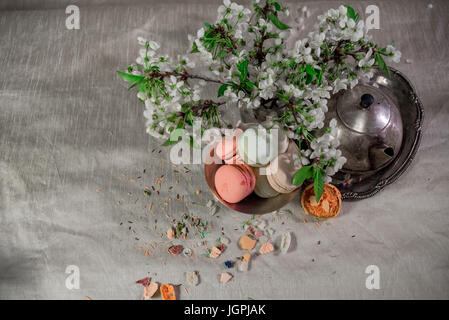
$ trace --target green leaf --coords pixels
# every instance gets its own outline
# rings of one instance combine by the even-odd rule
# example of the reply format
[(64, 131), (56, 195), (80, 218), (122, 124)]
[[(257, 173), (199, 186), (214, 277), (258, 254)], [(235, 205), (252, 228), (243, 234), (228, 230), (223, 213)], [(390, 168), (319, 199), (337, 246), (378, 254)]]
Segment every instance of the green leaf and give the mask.
[(145, 92), (147, 88), (146, 83), (144, 82), (142, 82), (139, 87), (138, 92)]
[(143, 76), (135, 75), (122, 72), (118, 71), (117, 72), (118, 74), (124, 81), (129, 82), (136, 82), (140, 83), (145, 77)]
[(379, 69), (383, 70), (388, 74), (386, 75), (390, 76), (390, 73), (388, 67), (382, 57), (381, 54), (377, 53), (376, 52), (375, 58), (375, 62), (376, 60)]
[(306, 84), (310, 84), (313, 80), (314, 76), (318, 74), (317, 73), (315, 69), (314, 69), (312, 65), (308, 64), (306, 66), (305, 72), (306, 70)]
[(247, 87), (249, 90), (253, 90), (253, 89), (255, 85), (253, 82), (249, 81), (248, 81), (245, 83)]
[(237, 67), (240, 72), (243, 79), (247, 76), (248, 72), (248, 60), (246, 59), (242, 61), (238, 63), (237, 62)]
[(312, 178), (312, 167), (310, 166), (305, 166), (296, 172), (296, 173), (293, 178), (293, 184), (296, 185), (300, 185), (307, 179)]
[(132, 84), (128, 89), (129, 90), (130, 90), (135, 87), (140, 83), (138, 82), (136, 82)]
[(314, 190), (315, 197), (317, 202), (319, 202), (324, 191), (324, 181), (322, 175), (321, 169), (314, 168), (313, 170)]
[(177, 143), (181, 138), (182, 137), (178, 137), (178, 139), (175, 138), (171, 136), (161, 145), (164, 146), (169, 146)]
[(192, 49), (191, 53), (196, 53), (200, 52), (196, 43), (194, 42), (193, 41)]
[(286, 30), (291, 28), (287, 25), (281, 22), (273, 13), (274, 12), (270, 12), (268, 16), (269, 20), (279, 29), (282, 30)]
[(209, 30), (211, 27), (211, 25), (209, 23), (205, 22), (204, 24)]
[(224, 93), (226, 90), (228, 86), (227, 84), (223, 84), (218, 90), (218, 97), (220, 97), (224, 95)]
[(347, 9), (347, 13), (348, 17), (352, 19), (357, 22), (359, 15), (355, 13), (355, 10), (351, 7), (347, 5), (345, 5)]
[(306, 73), (309, 75), (314, 76), (318, 73), (316, 71), (311, 64), (307, 64), (306, 67)]
[(273, 4), (276, 10), (279, 11), (281, 10), (281, 6), (278, 2), (274, 2)]

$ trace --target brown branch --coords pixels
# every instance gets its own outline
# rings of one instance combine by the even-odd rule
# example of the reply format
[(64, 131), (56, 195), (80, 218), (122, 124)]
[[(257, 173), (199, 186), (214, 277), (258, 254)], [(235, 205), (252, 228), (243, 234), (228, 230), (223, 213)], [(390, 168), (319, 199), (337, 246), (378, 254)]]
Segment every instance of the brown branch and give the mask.
[(227, 83), (214, 79), (198, 75), (196, 75), (188, 74), (184, 69), (184, 72), (183, 73), (175, 72), (166, 72), (163, 74), (161, 75), (164, 77), (174, 75), (172, 76), (176, 76), (181, 77), (182, 80), (191, 79), (195, 79), (202, 80), (219, 84), (227, 84)]

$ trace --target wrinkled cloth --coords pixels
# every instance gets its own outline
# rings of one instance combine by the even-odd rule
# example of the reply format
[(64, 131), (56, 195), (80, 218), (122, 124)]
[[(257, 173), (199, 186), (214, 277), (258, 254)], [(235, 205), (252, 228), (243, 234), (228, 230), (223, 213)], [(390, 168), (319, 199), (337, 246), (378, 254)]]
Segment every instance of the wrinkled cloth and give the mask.
[[(380, 10), (380, 30), (370, 30), (376, 42), (386, 45), (393, 41), (402, 54), (402, 62), (395, 66), (411, 80), (424, 106), (425, 114), (422, 143), (412, 165), (399, 180), (371, 198), (356, 202), (345, 202), (338, 218), (318, 223), (303, 213), (297, 198), (286, 207), (293, 213), (262, 215), (274, 232), (275, 241), (286, 231), (292, 232), (292, 245), (287, 255), (273, 253), (252, 258), (247, 272), (230, 269), (235, 279), (222, 287), (218, 275), (226, 269), (224, 262), (241, 256), (237, 241), (245, 232), (240, 226), (251, 217), (222, 208), (211, 217), (205, 204), (213, 198), (202, 175), (202, 165), (189, 165), (190, 172), (178, 175), (168, 161), (169, 151), (145, 133), (144, 107), (116, 74), (138, 57), (137, 36), (161, 42), (161, 52), (174, 56), (188, 50), (187, 35), (195, 33), (205, 21), (214, 22), (219, 1), (210, 0), (124, 1), (85, 0), (76, 2), (80, 9), (80, 30), (67, 30), (65, 9), (72, 1), (2, 0), (0, 7), (0, 299), (131, 299), (141, 299), (143, 292), (136, 280), (149, 276), (154, 282), (187, 285), (189, 293), (181, 290), (177, 294), (180, 299), (348, 299), (410, 299), (449, 299), (449, 32), (449, 1), (348, 1), (363, 17), (366, 6), (376, 4)], [(167, 254), (166, 234), (172, 219), (179, 219), (182, 213), (192, 213), (211, 223), (205, 238), (211, 248), (223, 232), (231, 241), (225, 253), (218, 259), (207, 258), (205, 247), (196, 245), (202, 238), (190, 232), (186, 241), (174, 239), (171, 244), (194, 244), (194, 257)], [(299, 7), (306, 4), (311, 12), (304, 31), (293, 30), (292, 40), (303, 38), (314, 23), (316, 15), (339, 5), (339, 1), (287, 1), (291, 15), (285, 22), (293, 25)], [(366, 268), (371, 265), (379, 266), (380, 289), (368, 290)], [(164, 180), (159, 194), (144, 195), (143, 188), (162, 175)], [(80, 276), (79, 289), (65, 285), (72, 269), (67, 266), (77, 266)], [(187, 271), (198, 271), (201, 280), (197, 287), (189, 287), (184, 278)], [(172, 199), (165, 211), (162, 204), (169, 195)], [(154, 216), (148, 209), (150, 200), (154, 202)], [(182, 194), (184, 201), (175, 201), (176, 194)]]

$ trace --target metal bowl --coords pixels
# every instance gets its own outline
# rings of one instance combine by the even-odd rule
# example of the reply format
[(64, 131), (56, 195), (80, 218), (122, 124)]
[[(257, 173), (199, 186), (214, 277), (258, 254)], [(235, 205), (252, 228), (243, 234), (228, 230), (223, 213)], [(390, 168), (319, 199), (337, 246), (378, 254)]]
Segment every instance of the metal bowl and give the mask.
[[(298, 195), (300, 191), (299, 189), (287, 194), (280, 194), (275, 197), (266, 199), (257, 196), (254, 192), (239, 203), (229, 203), (222, 199), (215, 188), (215, 174), (219, 167), (225, 164), (209, 163), (207, 160), (204, 169), (205, 177), (208, 185), (214, 195), (222, 204), (231, 209), (246, 214), (263, 214), (272, 212), (281, 208), (291, 201)], [(214, 148), (211, 148), (209, 155), (212, 159), (214, 156)]]
[(377, 70), (372, 80), (382, 90), (392, 98), (399, 110), (402, 121), (403, 133), (402, 143), (399, 152), (393, 161), (386, 166), (376, 172), (358, 173), (339, 171), (333, 178), (333, 182), (339, 189), (344, 200), (357, 200), (371, 197), (383, 189), (383, 188), (397, 180), (402, 173), (409, 167), (418, 149), (422, 134), (423, 108), (422, 104), (416, 93), (414, 88), (411, 83), (402, 73), (395, 69), (390, 68), (390, 77), (383, 71)]

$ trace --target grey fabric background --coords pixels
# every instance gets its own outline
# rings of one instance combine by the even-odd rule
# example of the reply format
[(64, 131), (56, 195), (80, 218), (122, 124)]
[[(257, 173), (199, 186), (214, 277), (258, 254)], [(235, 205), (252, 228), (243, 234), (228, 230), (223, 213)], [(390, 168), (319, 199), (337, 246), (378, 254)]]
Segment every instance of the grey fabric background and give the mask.
[[(424, 135), (420, 149), (411, 167), (398, 181), (372, 198), (358, 202), (345, 202), (339, 218), (317, 224), (300, 209), (298, 199), (286, 207), (293, 211), (292, 215), (266, 215), (262, 217), (276, 230), (275, 238), (288, 229), (296, 236), (289, 254), (260, 256), (251, 261), (250, 270), (245, 274), (231, 268), (235, 280), (225, 285), (219, 283), (218, 274), (224, 270), (223, 262), (241, 255), (237, 245), (242, 223), (249, 217), (222, 208), (215, 217), (210, 217), (203, 205), (212, 197), (201, 174), (201, 165), (190, 165), (191, 172), (178, 175), (168, 163), (168, 149), (159, 149), (159, 142), (150, 138), (144, 131), (143, 107), (116, 74), (115, 70), (122, 70), (138, 56), (137, 35), (160, 41), (164, 53), (175, 55), (187, 49), (187, 33), (193, 33), (206, 21), (213, 21), (219, 2), (203, 0), (187, 1), (55, 1), (3, 1), (0, 5), (0, 297), (4, 299), (108, 299), (139, 299), (143, 288), (133, 282), (148, 275), (155, 281), (180, 285), (178, 293), (181, 299), (248, 299), (358, 298), (363, 299), (449, 298), (449, 104), (449, 1), (348, 1), (357, 11), (362, 12), (369, 3), (379, 5), (381, 29), (371, 31), (378, 43), (387, 44), (393, 40), (411, 64), (401, 63), (396, 67), (412, 81), (425, 107)], [(216, 260), (203, 257), (204, 249), (195, 247), (195, 259), (170, 256), (166, 253), (167, 240), (156, 234), (167, 230), (171, 218), (179, 218), (183, 212), (190, 212), (210, 222), (210, 229), (206, 239), (211, 245), (223, 230), (232, 241), (224, 256)], [(339, 5), (340, 1), (288, 1), (293, 17), (297, 7), (307, 4), (313, 16), (305, 22), (310, 26), (322, 11)], [(143, 197), (142, 188), (165, 174), (160, 196), (153, 195), (155, 216), (146, 209), (150, 200)], [(65, 9), (68, 4), (78, 4), (81, 11), (81, 30), (67, 30)], [(380, 290), (367, 290), (365, 267), (376, 264), (380, 270)], [(69, 290), (65, 287), (67, 265), (79, 266), (81, 280), (79, 289)], [(201, 284), (193, 288), (185, 284), (184, 271), (199, 271)], [(184, 195), (184, 201), (171, 200), (166, 211), (159, 206), (168, 195), (175, 199), (177, 193)], [(145, 257), (145, 242), (159, 244)], [(196, 244), (201, 238), (192, 234), (184, 244)]]

